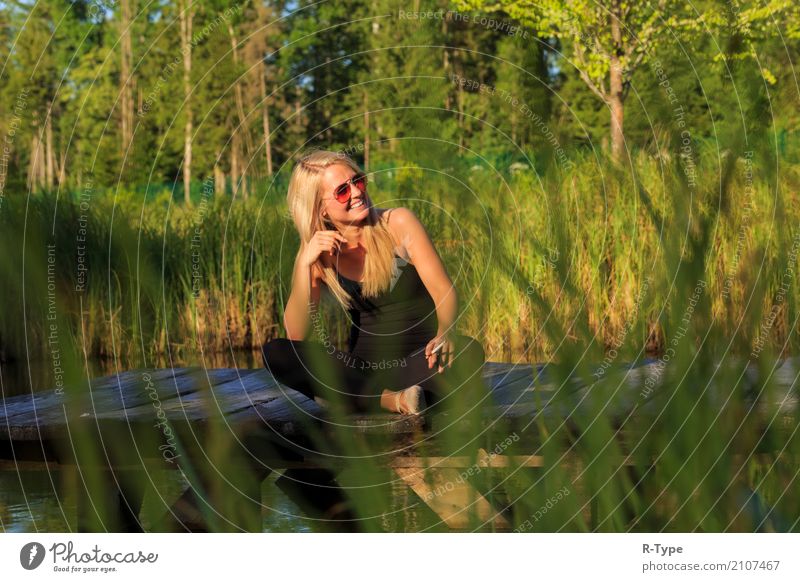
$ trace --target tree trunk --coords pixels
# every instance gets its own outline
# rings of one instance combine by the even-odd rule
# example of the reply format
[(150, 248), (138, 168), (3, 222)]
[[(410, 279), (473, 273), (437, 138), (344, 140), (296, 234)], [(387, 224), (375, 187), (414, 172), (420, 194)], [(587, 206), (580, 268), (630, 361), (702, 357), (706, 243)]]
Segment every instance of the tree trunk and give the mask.
[(218, 151), (215, 161), (213, 169), (214, 177), (215, 191), (215, 195), (225, 195), (225, 175), (219, 164), (220, 157)]
[[(237, 78), (234, 82), (234, 90), (236, 106), (240, 124), (240, 131), (244, 136), (244, 142), (246, 147), (245, 156), (249, 160), (254, 149), (247, 123), (247, 117), (245, 113), (244, 102), (241, 78)], [(232, 25), (229, 21), (227, 27), (229, 34), (235, 70), (238, 75), (239, 69), (239, 60), (238, 41)]]
[(121, 96), (120, 100), (121, 114), (121, 135), (122, 139), (121, 148), (122, 157), (125, 158), (132, 140), (133, 126), (133, 90), (131, 77), (132, 53), (132, 47), (130, 30), (131, 20), (131, 13), (130, 0), (121, 0), (120, 9), (120, 49), (121, 53), (120, 68)]
[(614, 47), (611, 52), (610, 71), (610, 78), (608, 99), (611, 112), (611, 144), (612, 156), (615, 162), (621, 162), (625, 147), (623, 130), (624, 116), (623, 73), (620, 58), (622, 51), (622, 40), (621, 25), (619, 17), (620, 11), (619, 3), (614, 1), (611, 18), (611, 30)]
[(269, 110), (267, 100), (265, 76), (266, 71), (258, 68), (260, 94), (262, 103), (262, 119), (267, 168), (267, 175), (271, 177), (273, 172), (272, 165), (271, 141), (270, 132)]
[(31, 137), (31, 153), (28, 171), (27, 188), (31, 192), (42, 186), (44, 182), (44, 176), (43, 159), (44, 155), (40, 133), (36, 128), (38, 123), (32, 119), (32, 126), (34, 130)]
[(180, 5), (180, 21), (181, 43), (183, 55), (183, 79), (184, 103), (186, 118), (184, 132), (184, 160), (183, 169), (184, 197), (187, 205), (191, 204), (190, 192), (192, 155), (192, 141), (193, 121), (190, 97), (191, 93), (191, 73), (192, 59), (191, 46), (193, 15), (193, 8), (190, 4), (191, 0), (183, 0)]
[(239, 146), (238, 148), (239, 136), (235, 131), (231, 141), (231, 170), (232, 192), (232, 196), (235, 197), (239, 189), (239, 158), (238, 154)]
[(57, 172), (58, 178), (57, 182), (60, 188), (64, 184), (66, 176), (66, 152), (60, 150), (58, 157), (58, 162)]
[(369, 172), (369, 156), (370, 138), (369, 115), (368, 93), (365, 90), (364, 95), (364, 171)]
[(623, 127), (624, 119), (624, 109), (622, 74), (619, 64), (618, 59), (612, 57), (610, 80), (610, 87), (609, 102), (611, 113), (611, 142), (612, 156), (615, 161), (620, 162), (623, 157), (625, 147), (625, 143)]
[(52, 191), (54, 186), (55, 170), (52, 124), (52, 102), (45, 120), (45, 153), (46, 157), (45, 170), (45, 181), (48, 191)]

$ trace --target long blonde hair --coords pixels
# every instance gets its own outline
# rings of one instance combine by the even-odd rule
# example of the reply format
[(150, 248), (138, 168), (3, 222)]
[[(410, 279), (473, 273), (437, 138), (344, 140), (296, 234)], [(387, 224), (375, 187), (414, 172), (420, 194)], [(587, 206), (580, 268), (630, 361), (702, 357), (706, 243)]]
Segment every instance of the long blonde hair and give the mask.
[[(335, 226), (321, 215), (322, 205), (321, 178), (326, 168), (336, 163), (348, 166), (355, 172), (362, 173), (361, 169), (353, 159), (344, 153), (317, 149), (304, 153), (295, 165), (289, 182), (287, 198), (288, 208), (300, 237), (300, 246), (298, 257), (304, 252), (306, 246), (318, 230), (335, 230)], [(394, 240), (385, 223), (371, 204), (363, 231), (363, 244), (366, 250), (363, 282), (361, 292), (364, 297), (375, 297), (389, 288), (393, 272)], [(325, 266), (319, 259), (316, 264), (321, 269), (325, 283), (338, 302), (347, 310), (351, 305), (352, 297), (340, 284), (334, 268)]]

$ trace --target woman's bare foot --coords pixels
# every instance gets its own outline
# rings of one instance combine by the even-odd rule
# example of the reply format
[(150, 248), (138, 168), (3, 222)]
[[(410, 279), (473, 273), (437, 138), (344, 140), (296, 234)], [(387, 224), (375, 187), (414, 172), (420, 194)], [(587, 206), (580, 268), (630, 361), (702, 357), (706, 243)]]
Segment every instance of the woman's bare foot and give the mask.
[[(403, 405), (407, 406), (404, 395), (401, 393), (404, 391), (393, 391), (384, 389), (381, 395), (380, 403), (381, 407), (391, 412), (399, 413)], [(400, 407), (397, 407), (399, 403)]]
[[(417, 408), (420, 402), (410, 402), (411, 398), (409, 398), (412, 392), (411, 388), (419, 389), (418, 385), (399, 391), (393, 391), (384, 389), (381, 395), (380, 403), (381, 407), (392, 412), (404, 414), (412, 414), (418, 412)], [(423, 397), (420, 393), (420, 399)]]

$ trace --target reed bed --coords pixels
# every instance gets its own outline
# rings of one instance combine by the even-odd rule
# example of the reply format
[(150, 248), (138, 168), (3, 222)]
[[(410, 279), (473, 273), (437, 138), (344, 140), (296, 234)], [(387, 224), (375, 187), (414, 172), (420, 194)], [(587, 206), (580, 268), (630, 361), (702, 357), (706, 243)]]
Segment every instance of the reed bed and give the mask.
[[(540, 531), (797, 531), (800, 500), (795, 493), (798, 464), (797, 419), (780, 411), (773, 371), (778, 358), (797, 349), (798, 168), (784, 169), (779, 178), (761, 175), (744, 152), (715, 155), (700, 152), (695, 182), (688, 183), (684, 167), (664, 157), (637, 155), (628, 169), (586, 156), (569, 171), (528, 169), (500, 175), (484, 167), (458, 167), (449, 173), (417, 163), (376, 168), (372, 194), (378, 204), (411, 206), (425, 223), (459, 290), (462, 308), (461, 331), (483, 340), (489, 359), (549, 360), (553, 385), (566, 387), (575, 375), (591, 386), (589, 403), (570, 423), (536, 414), (527, 429), (513, 436), (479, 428), (481, 423), (461, 422), (476, 411), (454, 411), (455, 422), (437, 434), (437, 448), (457, 455), (516, 439), (503, 452), (510, 455), (542, 455), (546, 465), (537, 471), (515, 467), (476, 476), (475, 483), (488, 499), (509, 506), (512, 527)], [(50, 357), (56, 344), (67, 376), (79, 387), (84, 358), (115, 357), (135, 364), (172, 363), (189, 354), (252, 348), (283, 332), (280, 322), (298, 242), (284, 208), (284, 188), (263, 186), (264, 195), (245, 201), (210, 197), (189, 207), (173, 204), (168, 192), (146, 201), (124, 192), (97, 194), (87, 209), (76, 197), (42, 195), (6, 200), (0, 230), (6, 252), (0, 264), (5, 285), (0, 327), (5, 358)], [(378, 465), (377, 442), (355, 437), (344, 429), (332, 440), (318, 443), (363, 460), (339, 476), (364, 531), (431, 531), (443, 526), (420, 506), (399, 507), (390, 476)], [(625, 364), (649, 355), (666, 364), (657, 386), (642, 386), (633, 411), (655, 401), (657, 415), (632, 415), (619, 427), (608, 414), (631, 395), (620, 390)], [(223, 431), (213, 443), (228, 476), (245, 470), (230, 459)], [(334, 336), (342, 339), (348, 323), (330, 303), (325, 314)], [(87, 269), (82, 291), (78, 255), (81, 243)], [(618, 463), (623, 457), (636, 460), (634, 471)], [(473, 529), (492, 529), (473, 515)], [(310, 529), (336, 527), (310, 521)], [(146, 520), (165, 510), (150, 507)], [(744, 374), (748, 365), (760, 373)]]
[[(708, 314), (741, 355), (760, 341), (784, 352), (796, 349), (797, 273), (790, 263), (796, 256), (800, 209), (795, 195), (800, 179), (797, 166), (784, 167), (778, 180), (754, 171), (752, 157), (733, 160), (726, 205), (721, 208), (719, 159), (713, 151), (698, 160), (697, 181), (692, 191), (683, 189), (675, 162), (641, 153), (622, 171), (589, 155), (579, 158), (569, 173), (556, 168), (499, 173), (489, 167), (442, 169), (408, 163), (374, 170), (373, 197), (378, 204), (410, 206), (424, 222), (459, 291), (462, 332), (481, 338), (491, 359), (524, 358), (534, 362), (552, 358), (563, 342), (584, 344), (598, 360), (609, 350), (659, 353), (669, 332), (662, 307), (688, 291), (674, 286), (675, 260), (686, 260), (687, 242), (705, 218), (712, 216), (703, 270), (698, 275), (710, 300)], [(89, 356), (143, 362), (168, 353), (178, 358), (194, 353), (221, 353), (231, 350), (255, 350), (268, 339), (283, 334), (281, 315), (290, 290), (291, 270), (299, 241), (285, 210), (285, 179), (260, 184), (261, 196), (243, 200), (201, 195), (190, 208), (172, 202), (169, 190), (147, 195), (123, 191), (95, 192), (89, 204), (82, 205), (80, 193), (9, 198), (1, 215), (6, 308), (0, 315), (0, 344), (5, 359), (43, 358), (48, 352), (49, 307), (61, 323), (59, 328)], [(335, 338), (346, 338), (347, 316), (333, 306), (324, 314)], [(765, 338), (759, 332), (760, 314), (776, 311)], [(564, 332), (556, 336), (545, 329), (553, 323)]]

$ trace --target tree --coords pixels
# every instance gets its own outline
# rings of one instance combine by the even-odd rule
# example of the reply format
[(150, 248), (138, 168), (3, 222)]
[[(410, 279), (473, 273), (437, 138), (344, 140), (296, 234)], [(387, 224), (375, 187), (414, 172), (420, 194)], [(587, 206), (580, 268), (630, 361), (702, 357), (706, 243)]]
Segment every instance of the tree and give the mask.
[[(352, 144), (353, 132), (342, 120), (347, 118), (352, 110), (359, 111), (363, 100), (359, 89), (357, 99), (358, 109), (342, 103), (348, 94), (356, 91), (355, 84), (360, 73), (367, 66), (364, 51), (367, 36), (366, 21), (358, 17), (365, 12), (363, 0), (346, 3), (303, 0), (297, 3), (297, 10), (291, 17), (291, 30), (285, 45), (280, 51), (278, 66), (282, 69), (297, 96), (295, 113), (300, 116), (305, 129), (302, 140), (296, 147), (304, 148), (312, 145), (329, 147), (348, 146)], [(296, 123), (294, 119), (288, 123)]]
[(618, 0), (456, 0), (455, 4), (462, 9), (477, 9), (488, 12), (503, 11), (535, 30), (539, 36), (559, 39), (569, 47), (571, 63), (584, 83), (610, 109), (610, 131), (612, 155), (617, 161), (621, 161), (624, 148), (624, 105), (633, 74), (644, 63), (664, 44), (679, 39), (723, 30), (752, 32), (763, 27), (780, 13), (791, 8), (791, 0), (724, 2), (720, 0), (702, 3), (679, 0), (659, 0), (643, 2)]
[(278, 73), (276, 69), (276, 55), (285, 34), (280, 16), (282, 8), (276, 1), (270, 4), (257, 3), (251, 10), (245, 12), (245, 20), (248, 24), (247, 33), (247, 41), (244, 47), (243, 54), (249, 76), (255, 80), (251, 85), (254, 89), (253, 99), (261, 111), (261, 130), (263, 136), (266, 176), (272, 176), (273, 170), (271, 117), (274, 106), (278, 101), (278, 96), (268, 94), (268, 90), (273, 91)]
[[(368, 44), (367, 63), (358, 73), (358, 91), (353, 91), (348, 101), (352, 114), (363, 113), (352, 117), (350, 125), (356, 135), (364, 135), (364, 142), (369, 130), (370, 162), (373, 168), (388, 156), (418, 163), (425, 162), (432, 165), (445, 144), (459, 142), (456, 89), (448, 77), (460, 63), (461, 56), (453, 46), (459, 46), (455, 23), (442, 19), (411, 19), (398, 17), (398, 11), (443, 10), (446, 3), (439, 1), (422, 9), (418, 1), (412, 4), (396, 0), (379, 0), (369, 5), (369, 27), (364, 36)], [(368, 123), (364, 113), (369, 111)]]
[(184, 126), (184, 156), (183, 167), (184, 197), (187, 204), (191, 203), (190, 193), (192, 162), (192, 138), (193, 124), (191, 90), (192, 54), (192, 30), (195, 8), (193, 0), (182, 0), (179, 7), (180, 25), (181, 51), (183, 55), (183, 86), (185, 121)]
[[(88, 33), (88, 24), (78, 18), (85, 14), (85, 6), (76, 3), (75, 8), (62, 0), (48, 0), (32, 3), (17, 1), (3, 5), (4, 16), (0, 21), (8, 23), (8, 38), (13, 40), (14, 48), (4, 47), (3, 52), (9, 51), (0, 68), (0, 117), (4, 118), (0, 123), (6, 137), (12, 120), (16, 126), (12, 143), (4, 145), (9, 148), (5, 164), (15, 163), (20, 168), (27, 164), (26, 185), (30, 190), (51, 189), (57, 184), (61, 184), (65, 176), (65, 142), (59, 134), (58, 127), (64, 104), (59, 95), (68, 81), (70, 70), (94, 40)], [(88, 34), (89, 42), (81, 42)]]
[(133, 137), (134, 113), (133, 95), (135, 90), (135, 79), (131, 71), (133, 56), (131, 37), (132, 13), (131, 0), (121, 0), (119, 17), (120, 53), (120, 75), (121, 131), (122, 140), (121, 147), (123, 158), (127, 154)]

